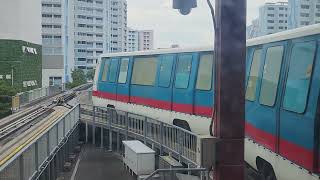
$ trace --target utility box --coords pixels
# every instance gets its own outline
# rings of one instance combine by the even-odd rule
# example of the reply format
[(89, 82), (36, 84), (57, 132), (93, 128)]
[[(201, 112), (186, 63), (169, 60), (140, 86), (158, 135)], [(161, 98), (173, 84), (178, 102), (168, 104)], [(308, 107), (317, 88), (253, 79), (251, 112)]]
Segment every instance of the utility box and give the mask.
[(206, 168), (210, 168), (215, 165), (216, 161), (216, 151), (217, 143), (219, 142), (218, 138), (207, 135), (205, 136), (198, 136), (197, 142), (197, 146), (196, 161), (199, 166)]
[(125, 150), (123, 161), (137, 176), (150, 174), (155, 171), (155, 151), (150, 148), (141, 142), (136, 140), (132, 141), (123, 141), (124, 146)]

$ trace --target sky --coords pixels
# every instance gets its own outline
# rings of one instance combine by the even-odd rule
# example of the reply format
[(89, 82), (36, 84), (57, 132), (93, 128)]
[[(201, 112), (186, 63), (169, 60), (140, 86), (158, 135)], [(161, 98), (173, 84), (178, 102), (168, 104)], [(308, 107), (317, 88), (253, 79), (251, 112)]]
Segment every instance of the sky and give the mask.
[[(206, 0), (198, 0), (198, 7), (192, 10), (190, 14), (186, 16), (181, 15), (178, 10), (172, 9), (172, 0), (127, 0), (128, 6), (128, 27), (140, 30), (146, 29), (150, 29), (154, 30), (155, 48), (165, 48), (169, 47), (173, 44), (177, 44), (181, 47), (207, 46), (213, 44), (213, 32), (211, 15)], [(259, 11), (259, 6), (260, 6), (267, 2), (276, 2), (273, 0), (247, 0), (247, 24), (250, 24), (252, 20), (258, 17)]]

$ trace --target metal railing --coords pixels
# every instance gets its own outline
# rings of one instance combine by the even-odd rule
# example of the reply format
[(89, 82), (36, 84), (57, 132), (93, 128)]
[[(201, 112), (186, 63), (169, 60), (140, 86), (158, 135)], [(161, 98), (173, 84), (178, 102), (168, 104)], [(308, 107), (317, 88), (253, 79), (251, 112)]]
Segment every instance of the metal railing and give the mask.
[[(108, 129), (112, 140), (112, 132), (116, 132), (124, 135), (125, 139), (132, 138), (140, 140), (146, 144), (152, 145), (152, 147), (159, 149), (159, 154), (162, 155), (165, 153), (169, 154), (176, 158), (181, 162), (183, 162), (189, 165), (189, 167), (196, 167), (200, 166), (197, 150), (199, 145), (198, 142), (200, 137), (196, 134), (179, 127), (162, 122), (148, 117), (109, 108), (97, 107), (90, 105), (81, 104), (80, 112), (80, 120), (85, 123), (88, 124), (92, 123), (92, 125)], [(112, 149), (112, 144), (109, 142), (109, 149)]]
[(12, 109), (15, 111), (20, 109), (20, 107), (35, 101), (42, 99), (42, 98), (55, 95), (63, 91), (63, 86), (51, 86), (49, 87), (45, 87), (32, 90), (17, 94), (17, 95), (13, 97), (12, 104)]
[[(80, 106), (76, 105), (67, 113), (62, 116), (57, 120), (45, 124), (45, 126), (35, 131), (33, 135), (15, 149), (8, 154), (4, 152), (0, 155), (0, 180), (9, 180), (13, 179), (17, 180), (32, 179), (39, 179), (50, 165), (50, 163), (53, 163), (55, 167), (55, 171), (61, 170), (65, 159), (70, 150), (77, 145), (78, 135), (74, 132), (78, 130)], [(49, 172), (50, 176), (55, 172)], [(55, 158), (55, 162), (51, 161)]]
[(202, 180), (204, 179), (209, 180), (209, 172), (204, 168), (174, 168), (170, 169), (158, 169), (151, 174), (144, 178), (142, 179), (145, 180), (150, 180), (156, 176), (162, 180), (174, 180), (179, 178), (176, 178), (180, 176), (182, 177), (178, 179), (184, 179), (183, 176), (189, 176), (192, 174), (190, 173), (195, 173), (200, 174), (196, 176), (198, 177), (199, 176), (201, 177), (198, 179)]

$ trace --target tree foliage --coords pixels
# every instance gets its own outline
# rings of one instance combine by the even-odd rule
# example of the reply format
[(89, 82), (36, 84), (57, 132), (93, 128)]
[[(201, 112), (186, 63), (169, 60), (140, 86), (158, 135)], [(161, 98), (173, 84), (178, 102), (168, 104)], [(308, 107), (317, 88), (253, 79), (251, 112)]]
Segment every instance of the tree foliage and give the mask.
[(73, 81), (72, 83), (68, 83), (66, 86), (68, 87), (66, 88), (73, 88), (81, 85), (86, 83), (87, 82), (86, 80), (86, 76), (83, 70), (81, 69), (75, 69), (71, 74)]
[(95, 71), (94, 69), (91, 69), (87, 71), (86, 76), (87, 80), (93, 80), (94, 79)]
[(12, 99), (11, 98), (16, 95), (17, 91), (12, 87), (5, 82), (4, 81), (0, 81), (0, 119), (7, 116), (11, 114)]

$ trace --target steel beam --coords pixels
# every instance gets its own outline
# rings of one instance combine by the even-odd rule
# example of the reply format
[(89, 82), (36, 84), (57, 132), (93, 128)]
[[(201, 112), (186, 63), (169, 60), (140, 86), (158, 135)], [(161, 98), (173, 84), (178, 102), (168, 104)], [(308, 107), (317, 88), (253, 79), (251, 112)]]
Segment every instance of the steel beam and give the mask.
[(245, 100), (244, 95), (246, 44), (246, 0), (216, 0), (216, 19), (215, 42), (215, 100), (214, 131), (214, 135), (220, 139), (216, 151), (218, 157), (215, 169), (215, 175), (217, 180), (244, 180), (244, 138)]

